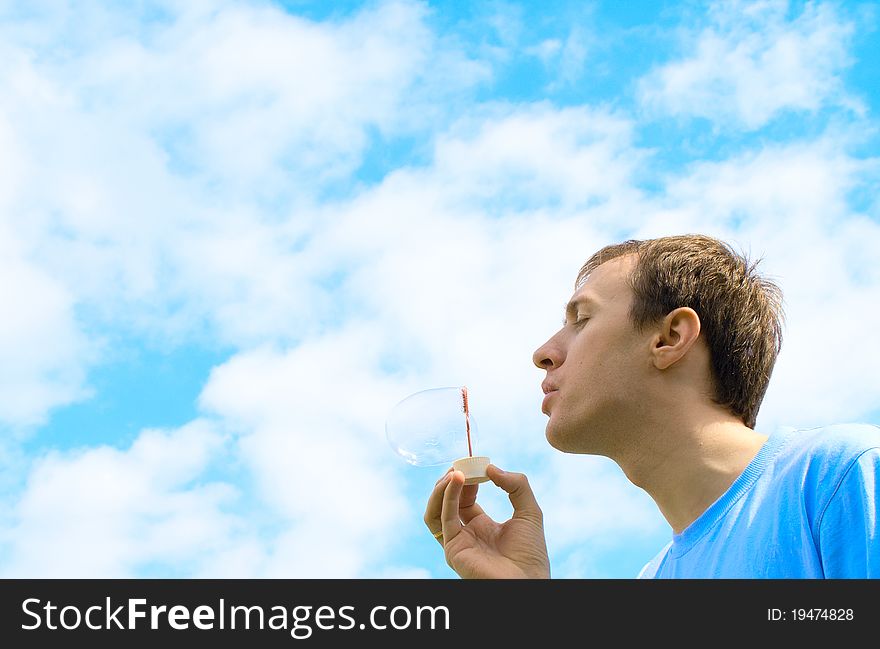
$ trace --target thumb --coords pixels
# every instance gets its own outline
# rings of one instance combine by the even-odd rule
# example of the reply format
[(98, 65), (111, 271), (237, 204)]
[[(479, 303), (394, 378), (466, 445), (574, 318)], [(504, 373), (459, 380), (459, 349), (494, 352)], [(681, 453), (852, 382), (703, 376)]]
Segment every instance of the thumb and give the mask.
[(526, 476), (522, 473), (506, 472), (491, 464), (487, 468), (487, 474), (493, 483), (509, 494), (510, 501), (514, 509), (513, 517), (531, 519), (541, 523), (543, 515)]

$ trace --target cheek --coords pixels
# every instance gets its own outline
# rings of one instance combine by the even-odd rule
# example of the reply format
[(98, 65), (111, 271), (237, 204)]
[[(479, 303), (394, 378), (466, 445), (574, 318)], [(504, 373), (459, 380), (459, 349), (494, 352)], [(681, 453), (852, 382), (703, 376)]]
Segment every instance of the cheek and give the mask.
[(629, 374), (633, 360), (617, 346), (598, 343), (589, 350), (584, 349), (573, 366), (572, 373), (576, 378), (572, 383), (577, 386), (574, 397), (591, 401), (598, 399), (606, 399), (629, 389), (633, 383), (632, 378)]

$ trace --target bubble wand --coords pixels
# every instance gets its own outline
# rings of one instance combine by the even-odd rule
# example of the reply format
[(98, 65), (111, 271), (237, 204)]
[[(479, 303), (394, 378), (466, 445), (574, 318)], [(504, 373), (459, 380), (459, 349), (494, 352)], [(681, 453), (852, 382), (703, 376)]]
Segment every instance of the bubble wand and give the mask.
[[(386, 436), (393, 450), (408, 463), (418, 466), (433, 466), (451, 463), (454, 469), (464, 473), (466, 484), (475, 484), (489, 480), (486, 472), (489, 462), (489, 457), (474, 455), (478, 432), (477, 422), (472, 415), (468, 390), (466, 386), (457, 386), (424, 390), (410, 395), (397, 404), (389, 414), (386, 423)], [(467, 456), (464, 448), (465, 442), (467, 446)]]

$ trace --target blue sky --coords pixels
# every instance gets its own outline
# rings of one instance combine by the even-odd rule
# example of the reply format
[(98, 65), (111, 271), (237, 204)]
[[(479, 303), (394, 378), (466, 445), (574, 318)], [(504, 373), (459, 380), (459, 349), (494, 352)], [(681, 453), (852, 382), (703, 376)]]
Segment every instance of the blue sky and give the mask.
[[(394, 403), (419, 389), (467, 384), (482, 451), (504, 468), (527, 473), (544, 510), (554, 577), (631, 578), (669, 539), (670, 529), (650, 499), (605, 458), (562, 455), (545, 444), (540, 381), (530, 353), (556, 330), (580, 265), (598, 247), (619, 240), (701, 231), (719, 237), (756, 257), (784, 290), (787, 319), (782, 350), (756, 429), (880, 420), (880, 348), (872, 343), (880, 310), (880, 146), (880, 10), (873, 2), (250, 2), (0, 2), (0, 273), (0, 466), (0, 575), (20, 577), (454, 577), (421, 520), (425, 499), (441, 470), (408, 466), (386, 444), (383, 421)], [(499, 519), (511, 511), (503, 493), (483, 486), (480, 501)]]

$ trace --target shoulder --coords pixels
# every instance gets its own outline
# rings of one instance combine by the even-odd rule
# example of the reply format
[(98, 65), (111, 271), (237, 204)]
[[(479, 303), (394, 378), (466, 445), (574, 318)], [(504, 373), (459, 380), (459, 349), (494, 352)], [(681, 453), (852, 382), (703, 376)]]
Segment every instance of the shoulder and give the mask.
[(867, 423), (842, 423), (806, 429), (787, 429), (784, 433), (787, 437), (784, 447), (784, 455), (812, 463), (829, 463), (839, 466), (857, 458), (867, 451), (880, 449), (880, 426)]
[(821, 510), (838, 489), (846, 476), (866, 464), (870, 468), (880, 466), (880, 426), (864, 423), (844, 423), (806, 429), (787, 428), (775, 434), (781, 436), (780, 451), (775, 459), (773, 472), (775, 479), (794, 485), (803, 495), (806, 503), (812, 503), (811, 509)]

